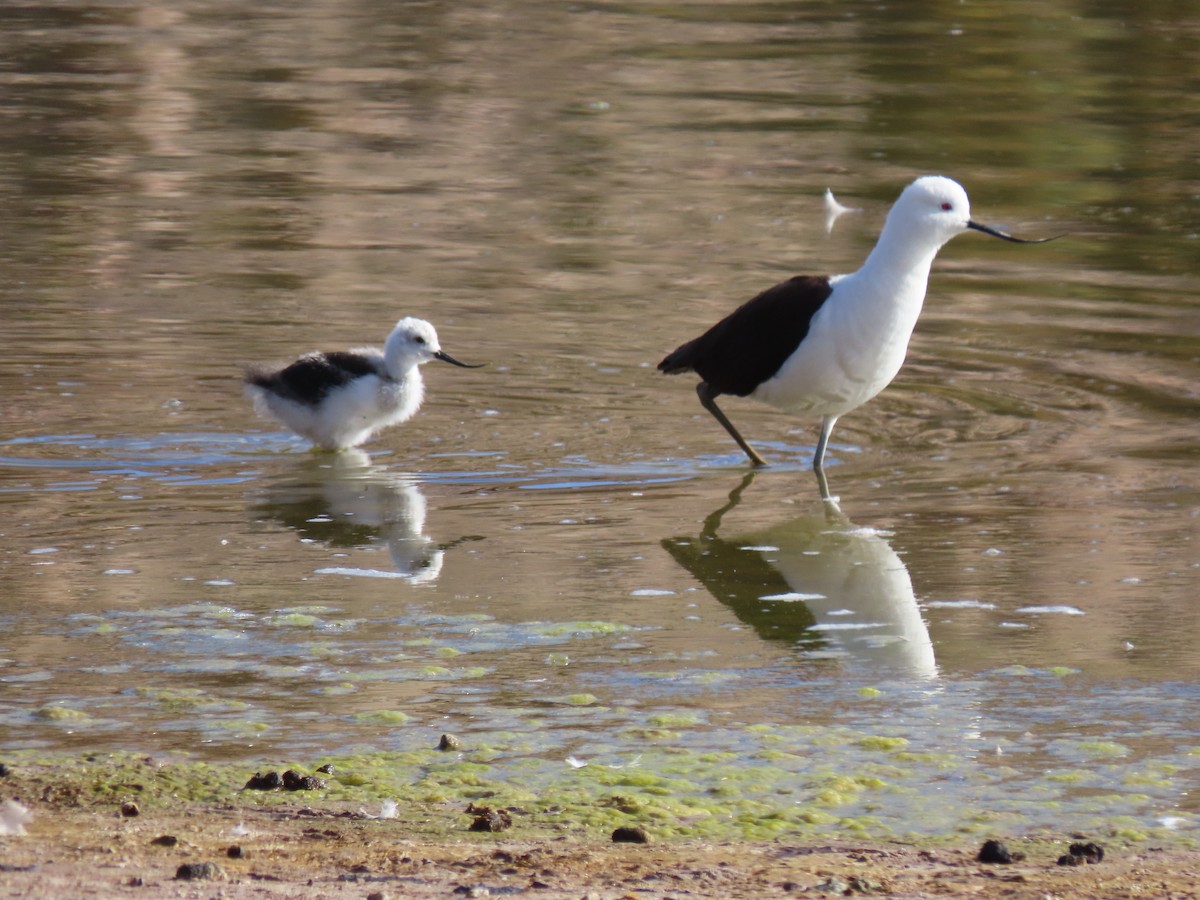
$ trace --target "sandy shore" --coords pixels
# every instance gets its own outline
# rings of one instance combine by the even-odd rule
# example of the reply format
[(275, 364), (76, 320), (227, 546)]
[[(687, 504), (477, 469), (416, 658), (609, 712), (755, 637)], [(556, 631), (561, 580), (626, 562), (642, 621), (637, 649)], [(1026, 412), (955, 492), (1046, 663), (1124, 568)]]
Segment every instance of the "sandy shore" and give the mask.
[[(610, 832), (598, 833), (547, 816), (495, 810), (498, 832), (470, 831), (475, 818), (460, 802), (362, 805), (326, 797), (321, 790), (244, 790), (229, 783), (241, 768), (114, 766), (91, 757), (82, 764), (40, 764), (6, 769), (0, 782), (5, 797), (12, 798), (30, 815), (23, 832), (0, 835), (0, 898), (389, 898), (521, 896), (548, 898), (756, 898), (780, 896), (874, 895), (891, 897), (1073, 898), (1200, 898), (1200, 851), (1186, 845), (1156, 846), (1144, 841), (1121, 844), (1095, 836), (1049, 835), (1005, 842), (1021, 859), (1005, 865), (978, 862), (979, 842), (931, 841), (924, 845), (869, 841), (789, 839), (703, 842), (659, 838), (647, 824), (648, 843), (613, 843)], [(1058, 865), (1073, 840), (1102, 843), (1105, 857), (1095, 864)], [(206, 790), (220, 800), (197, 799)]]
[(318, 810), (300, 805), (267, 809), (234, 805), (189, 805), (170, 815), (124, 817), (118, 809), (41, 808), (25, 834), (1, 839), (0, 896), (58, 898), (135, 896), (139, 898), (370, 898), (531, 895), (543, 898), (654, 898), (677, 897), (748, 898), (797, 895), (872, 894), (891, 897), (1076, 898), (1200, 897), (1200, 851), (1111, 848), (1101, 863), (1067, 867), (1055, 864), (1067, 845), (1049, 840), (1014, 842), (1026, 855), (1022, 862), (990, 866), (975, 861), (976, 847), (959, 848), (845, 844), (809, 846), (784, 840), (761, 843), (678, 843), (620, 844), (571, 836), (527, 842), (511, 832), (430, 839), (413, 834), (411, 822), (365, 818), (353, 811)]

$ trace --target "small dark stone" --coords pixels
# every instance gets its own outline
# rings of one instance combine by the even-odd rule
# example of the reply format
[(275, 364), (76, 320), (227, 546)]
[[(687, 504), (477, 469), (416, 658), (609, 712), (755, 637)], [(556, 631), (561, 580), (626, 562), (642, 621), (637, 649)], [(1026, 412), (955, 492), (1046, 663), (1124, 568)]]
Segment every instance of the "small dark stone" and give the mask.
[(478, 806), (472, 804), (467, 807), (467, 812), (476, 816), (468, 829), (475, 832), (498, 832), (506, 830), (512, 826), (512, 816), (504, 809), (499, 810), (484, 806)]
[(0, 778), (7, 778), (11, 774), (11, 770), (5, 763), (0, 763)]
[(332, 764), (324, 764), (316, 769), (316, 772), (329, 775), (335, 774), (337, 768)]
[(1008, 864), (1023, 858), (1023, 854), (1012, 854), (1003, 843), (997, 840), (989, 840), (984, 842), (977, 856), (978, 862), (997, 864)]
[(176, 880), (216, 880), (224, 877), (224, 872), (216, 864), (208, 862), (200, 863), (187, 863), (179, 866), (175, 876)]
[(611, 838), (612, 842), (617, 842), (647, 844), (651, 841), (649, 835), (645, 830), (639, 826), (628, 827), (627, 825), (616, 829), (612, 833)]
[(137, 804), (132, 801), (126, 801), (121, 804), (120, 811), (120, 815), (124, 817), (136, 817), (140, 815), (140, 810)]
[(227, 857), (234, 859), (244, 859), (247, 855), (245, 850), (239, 845), (233, 845), (227, 848), (226, 853)]
[(373, 892), (367, 895), (366, 900), (388, 900), (387, 895), (382, 892)]
[[(1058, 858), (1058, 865), (1080, 865), (1086, 863), (1090, 865), (1097, 863), (1104, 859), (1104, 847), (1089, 841), (1085, 844), (1073, 844), (1068, 847), (1066, 856)], [(1068, 857), (1072, 858), (1075, 862), (1066, 863), (1062, 861)]]
[(131, 876), (125, 884), (130, 887), (143, 887), (145, 883), (143, 878), (140, 876)]
[(153, 845), (167, 847), (175, 847), (178, 843), (178, 838), (173, 835), (161, 835), (154, 838), (149, 842)]
[(283, 785), (283, 780), (277, 771), (271, 771), (265, 774), (257, 773), (248, 780), (243, 789), (246, 790), (273, 790), (277, 789)]
[(282, 784), (285, 790), (293, 791), (310, 790), (318, 790), (326, 787), (326, 783), (321, 779), (311, 775), (302, 775), (294, 770), (289, 769), (283, 773)]
[(440, 751), (456, 751), (462, 748), (461, 740), (450, 734), (442, 734), (437, 749)]
[(1057, 860), (1057, 865), (1062, 866), (1074, 866), (1083, 865), (1084, 861), (1082, 857), (1073, 855), (1068, 853), (1060, 856)]

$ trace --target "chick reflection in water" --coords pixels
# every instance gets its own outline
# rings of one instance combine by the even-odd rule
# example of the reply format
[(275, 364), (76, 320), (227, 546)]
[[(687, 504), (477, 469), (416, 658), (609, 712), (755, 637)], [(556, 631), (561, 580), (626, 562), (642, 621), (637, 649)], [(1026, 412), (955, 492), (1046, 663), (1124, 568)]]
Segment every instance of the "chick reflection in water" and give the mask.
[(936, 664), (928, 630), (919, 610), (906, 566), (879, 532), (854, 526), (835, 506), (827, 504), (821, 513), (800, 517), (766, 530), (728, 539), (718, 536), (723, 517), (736, 507), (755, 475), (751, 472), (731, 494), (728, 502), (708, 516), (699, 536), (663, 540), (663, 547), (721, 602), (764, 638), (793, 645), (812, 657), (838, 657), (921, 678), (937, 676)]
[(399, 578), (416, 585), (435, 582), (443, 567), (445, 551), (459, 541), (440, 545), (424, 534), (427, 504), (418, 482), (408, 475), (394, 473), (370, 463), (368, 455), (358, 450), (347, 450), (335, 456), (307, 459), (287, 481), (273, 486), (255, 512), (289, 526), (304, 538), (321, 542), (331, 547), (350, 549), (385, 545), (391, 557), (393, 570), (355, 568), (347, 566), (329, 567), (318, 570), (322, 574), (347, 574)]

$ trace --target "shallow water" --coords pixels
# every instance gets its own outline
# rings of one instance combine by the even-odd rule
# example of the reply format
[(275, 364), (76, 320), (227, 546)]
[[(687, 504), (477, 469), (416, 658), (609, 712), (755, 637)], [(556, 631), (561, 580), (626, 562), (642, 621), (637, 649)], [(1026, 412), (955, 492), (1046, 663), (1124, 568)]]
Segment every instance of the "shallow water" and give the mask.
[[(768, 805), (842, 774), (860, 780), (829, 806), (881, 833), (981, 828), (979, 808), (1013, 827), (1112, 828), (1195, 835), (1200, 617), (1196, 616), (1200, 343), (1194, 286), (1200, 225), (1194, 133), (1199, 19), (1170, 6), (954, 8), (919, 21), (871, 4), (284, 4), (192, 2), (163, 11), (126, 3), (15, 4), (0, 26), (9, 59), (0, 67), (0, 207), (5, 210), (0, 357), (0, 717), (4, 748), (184, 750), (209, 759), (426, 748), (445, 730), (496, 748), (493, 772), (549, 788), (588, 774), (565, 757), (659, 773), (682, 764), (697, 797), (730, 778)], [(741, 400), (724, 408), (773, 465), (750, 478), (739, 451), (697, 404), (690, 380), (655, 373), (660, 356), (763, 287), (797, 271), (850, 270), (865, 256), (899, 187), (927, 170), (958, 177), (972, 194), (974, 218), (1026, 235), (1069, 233), (1053, 245), (1019, 248), (967, 234), (941, 252), (907, 366), (889, 391), (838, 423), (827, 467), (842, 513), (824, 510), (809, 470), (814, 426)], [(254, 416), (240, 394), (239, 367), (312, 349), (375, 343), (406, 313), (432, 319), (448, 351), (484, 370), (426, 366), (428, 399), (418, 418), (351, 455), (323, 456)], [(827, 185), (854, 208), (826, 234), (821, 196)]]

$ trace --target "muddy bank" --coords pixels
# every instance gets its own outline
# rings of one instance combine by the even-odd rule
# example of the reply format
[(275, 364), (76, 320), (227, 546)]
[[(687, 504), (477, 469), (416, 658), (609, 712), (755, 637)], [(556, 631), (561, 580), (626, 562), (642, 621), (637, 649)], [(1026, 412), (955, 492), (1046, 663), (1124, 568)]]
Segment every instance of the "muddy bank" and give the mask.
[[(989, 898), (1200, 897), (1200, 852), (1190, 847), (1114, 843), (1102, 836), (1046, 835), (1005, 840), (1013, 862), (979, 862), (979, 846), (949, 839), (922, 845), (846, 840), (816, 843), (784, 836), (768, 841), (681, 841), (657, 836), (652, 822), (639, 826), (648, 842), (613, 841), (613, 833), (576, 827), (568, 814), (559, 829), (552, 813), (453, 803), (406, 802), (364, 805), (327, 799), (323, 782), (338, 777), (335, 771), (275, 778), (240, 765), (191, 767), (196, 783), (147, 760), (141, 770), (127, 763), (114, 769), (100, 759), (80, 764), (29, 763), (11, 767), (2, 782), (6, 798), (16, 797), (32, 816), (21, 833), (0, 836), (0, 896), (273, 897), (368, 898), (526, 895), (549, 898), (720, 897), (871, 895), (896, 897), (973, 896)], [(1080, 857), (1075, 865), (1058, 864), (1071, 845), (1104, 847), (1102, 858)], [(207, 783), (220, 800), (196, 798), (199, 783)], [(477, 827), (480, 820), (499, 823), (495, 828)]]
[(785, 841), (720, 844), (688, 843), (633, 845), (576, 837), (527, 841), (508, 834), (431, 839), (413, 834), (412, 824), (398, 820), (371, 820), (299, 806), (267, 810), (233, 805), (190, 805), (174, 814), (124, 820), (116, 810), (43, 808), (25, 836), (5, 838), (0, 893), (10, 897), (136, 896), (140, 898), (211, 897), (376, 898), (526, 895), (549, 898), (688, 897), (741, 898), (800, 895), (967, 896), (993, 898), (1200, 897), (1200, 852), (1122, 848), (1095, 865), (1064, 867), (1055, 862), (1066, 846), (1049, 840), (1021, 842), (1026, 859), (1006, 866), (978, 863), (975, 848), (838, 845), (806, 846)]

